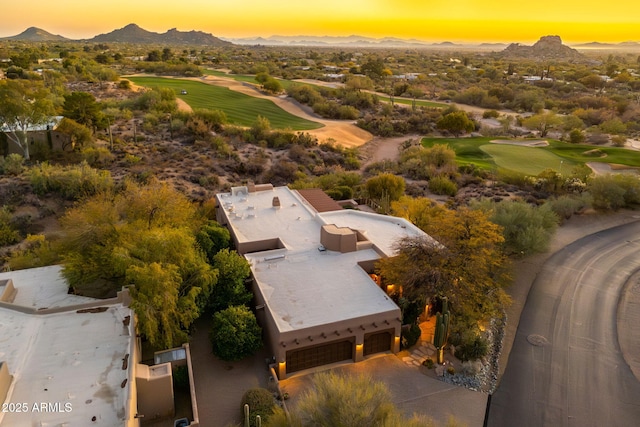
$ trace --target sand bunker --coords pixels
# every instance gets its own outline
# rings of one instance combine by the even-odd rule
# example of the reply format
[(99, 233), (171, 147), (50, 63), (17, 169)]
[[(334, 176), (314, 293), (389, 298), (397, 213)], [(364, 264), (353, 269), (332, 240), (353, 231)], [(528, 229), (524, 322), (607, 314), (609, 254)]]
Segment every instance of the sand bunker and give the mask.
[(638, 174), (639, 172), (638, 168), (630, 167), (626, 165), (615, 164), (596, 162), (589, 162), (585, 164), (591, 168), (596, 175), (625, 173), (628, 174)]
[(549, 145), (548, 141), (544, 140), (503, 140), (491, 140), (490, 143), (499, 144), (516, 145), (520, 146), (539, 147), (547, 146)]

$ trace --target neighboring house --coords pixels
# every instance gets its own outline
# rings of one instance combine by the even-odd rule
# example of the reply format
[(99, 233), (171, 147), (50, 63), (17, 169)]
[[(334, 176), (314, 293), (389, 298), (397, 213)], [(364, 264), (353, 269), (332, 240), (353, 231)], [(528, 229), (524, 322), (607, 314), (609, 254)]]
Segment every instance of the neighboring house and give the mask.
[(136, 336), (134, 312), (128, 307), (130, 300), (128, 290), (119, 291), (117, 298), (102, 300), (68, 294), (68, 286), (61, 274), (61, 266), (52, 266), (5, 273), (0, 273), (0, 380), (0, 399), (3, 409), (0, 413), (0, 426), (81, 426), (138, 427), (141, 419), (172, 418), (174, 414), (172, 375), (172, 362), (151, 366), (140, 364), (141, 354), (139, 340)]
[[(39, 144), (45, 144), (50, 149), (54, 151), (69, 151), (73, 149), (69, 136), (56, 130), (64, 116), (53, 116), (46, 124), (32, 126), (27, 129), (28, 139), (30, 145), (29, 150), (33, 153), (34, 148)], [(0, 126), (0, 156), (6, 156), (13, 153), (23, 154), (22, 150), (14, 143), (9, 140), (7, 135), (10, 131), (3, 122)]]
[(291, 190), (286, 187), (274, 188), (269, 184), (232, 188), (231, 193), (218, 194), (217, 220), (229, 228), (236, 248), (250, 262), (258, 322), (262, 325), (278, 377), (282, 379), (293, 372), (344, 361), (358, 362), (374, 354), (384, 352), (397, 353), (400, 347), (401, 317), (400, 309), (372, 278), (375, 260), (394, 255), (393, 244), (402, 237), (424, 235), (422, 231), (404, 219), (343, 208), (320, 190)]

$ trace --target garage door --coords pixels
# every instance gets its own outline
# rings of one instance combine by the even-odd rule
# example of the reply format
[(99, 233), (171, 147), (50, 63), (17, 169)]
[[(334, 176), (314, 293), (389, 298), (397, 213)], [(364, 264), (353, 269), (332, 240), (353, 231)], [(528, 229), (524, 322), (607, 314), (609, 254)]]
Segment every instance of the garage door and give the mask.
[(374, 333), (365, 335), (364, 340), (364, 346), (363, 351), (364, 357), (371, 354), (383, 352), (391, 350), (392, 331), (384, 331), (382, 332)]
[(353, 360), (353, 344), (352, 340), (342, 340), (316, 346), (295, 350), (287, 351), (286, 356), (286, 372), (290, 373), (319, 366), (347, 360)]

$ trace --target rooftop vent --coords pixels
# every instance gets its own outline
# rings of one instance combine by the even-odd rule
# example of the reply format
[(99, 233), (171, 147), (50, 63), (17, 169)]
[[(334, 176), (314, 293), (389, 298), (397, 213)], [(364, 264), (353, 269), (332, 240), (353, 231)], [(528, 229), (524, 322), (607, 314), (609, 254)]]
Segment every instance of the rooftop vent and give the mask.
[(281, 205), (280, 200), (278, 196), (274, 196), (276, 197), (273, 197), (272, 204), (273, 207), (280, 207)]

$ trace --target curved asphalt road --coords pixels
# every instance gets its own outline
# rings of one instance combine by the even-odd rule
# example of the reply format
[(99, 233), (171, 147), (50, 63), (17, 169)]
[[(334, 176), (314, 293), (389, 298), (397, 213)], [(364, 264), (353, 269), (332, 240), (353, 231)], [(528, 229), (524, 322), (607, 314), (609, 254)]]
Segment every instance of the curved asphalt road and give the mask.
[(559, 251), (546, 262), (532, 286), (523, 311), (505, 373), (492, 399), (489, 415), (488, 427), (574, 427), (625, 427), (640, 426), (640, 384), (623, 358), (617, 335), (625, 330), (618, 331), (616, 322), (618, 306), (625, 284), (640, 267), (640, 221), (600, 232), (583, 238)]

